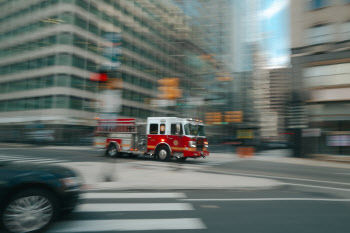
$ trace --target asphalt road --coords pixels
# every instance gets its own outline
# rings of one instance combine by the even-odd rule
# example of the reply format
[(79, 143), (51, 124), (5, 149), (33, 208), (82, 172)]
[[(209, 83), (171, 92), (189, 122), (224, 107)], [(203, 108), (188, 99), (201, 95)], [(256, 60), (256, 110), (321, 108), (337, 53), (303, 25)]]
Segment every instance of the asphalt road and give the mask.
[[(114, 232), (118, 231), (139, 232), (191, 232), (206, 232), (215, 233), (228, 232), (257, 233), (293, 233), (297, 232), (308, 233), (345, 233), (350, 232), (350, 170), (338, 167), (314, 166), (253, 160), (233, 160), (229, 162), (216, 163), (219, 159), (202, 159), (186, 161), (182, 166), (199, 166), (204, 165), (202, 171), (206, 172), (248, 176), (274, 179), (282, 181), (286, 184), (280, 188), (261, 190), (203, 190), (131, 191), (136, 198), (128, 198), (131, 192), (125, 192), (110, 190), (99, 191), (85, 196), (81, 209), (57, 223), (49, 232)], [(71, 162), (89, 161), (94, 162), (107, 160), (99, 152), (92, 150), (62, 150), (39, 148), (13, 148), (11, 149), (0, 149), (0, 161), (10, 157), (20, 160)], [(137, 161), (146, 164), (154, 161), (149, 158), (143, 157), (138, 159), (120, 158), (119, 162)], [(162, 193), (177, 193), (168, 197), (162, 197)], [(107, 195), (102, 193), (111, 193), (112, 199)]]
[[(156, 191), (139, 191), (125, 192), (106, 190), (93, 193), (87, 193), (87, 198), (77, 211), (57, 223), (49, 232), (114, 232), (118, 231), (137, 232), (177, 232), (230, 233), (234, 232), (251, 233), (278, 233), (282, 232), (291, 233), (299, 232), (306, 233), (345, 233), (350, 231), (350, 200), (342, 200), (330, 195), (325, 195), (321, 193), (306, 192), (297, 188), (283, 188), (276, 190), (255, 190), (245, 191), (219, 190), (211, 191), (207, 190), (183, 191), (173, 190), (165, 194), (180, 195), (176, 197), (164, 198), (157, 196), (165, 193)], [(110, 194), (115, 198), (108, 198), (104, 194)]]

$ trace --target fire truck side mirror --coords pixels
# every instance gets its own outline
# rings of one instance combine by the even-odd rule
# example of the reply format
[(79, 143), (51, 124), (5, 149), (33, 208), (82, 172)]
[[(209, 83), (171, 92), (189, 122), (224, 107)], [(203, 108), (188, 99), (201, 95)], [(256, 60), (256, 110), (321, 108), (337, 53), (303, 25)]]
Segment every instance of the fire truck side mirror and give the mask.
[(176, 124), (176, 135), (180, 135), (181, 129), (181, 125), (180, 124)]

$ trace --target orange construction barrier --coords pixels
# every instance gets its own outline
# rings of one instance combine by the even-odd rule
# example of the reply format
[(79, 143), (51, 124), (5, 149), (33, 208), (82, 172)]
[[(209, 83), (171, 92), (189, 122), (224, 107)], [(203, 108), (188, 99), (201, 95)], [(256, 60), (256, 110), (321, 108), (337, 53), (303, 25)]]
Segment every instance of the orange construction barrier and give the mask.
[(255, 147), (238, 147), (236, 151), (236, 152), (238, 155), (238, 156), (242, 158), (247, 157), (251, 157), (253, 156), (255, 151), (254, 148)]

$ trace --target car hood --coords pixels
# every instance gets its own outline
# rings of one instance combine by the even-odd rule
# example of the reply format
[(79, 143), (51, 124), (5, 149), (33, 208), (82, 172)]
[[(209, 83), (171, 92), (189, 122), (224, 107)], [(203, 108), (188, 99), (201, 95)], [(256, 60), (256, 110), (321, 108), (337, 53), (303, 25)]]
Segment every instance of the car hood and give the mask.
[(10, 170), (18, 174), (30, 173), (37, 172), (45, 172), (53, 174), (59, 178), (64, 177), (69, 177), (76, 176), (76, 173), (72, 170), (61, 166), (44, 164), (27, 163), (11, 162), (0, 162), (0, 170), (3, 169)]

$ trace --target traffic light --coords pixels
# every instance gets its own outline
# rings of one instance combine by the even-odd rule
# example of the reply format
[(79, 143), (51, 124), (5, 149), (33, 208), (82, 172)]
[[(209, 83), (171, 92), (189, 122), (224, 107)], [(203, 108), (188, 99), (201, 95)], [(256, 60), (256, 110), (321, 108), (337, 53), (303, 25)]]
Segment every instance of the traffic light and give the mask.
[(179, 78), (165, 78), (158, 80), (159, 87), (158, 88), (159, 91), (158, 98), (163, 99), (173, 100), (182, 97), (182, 92), (179, 88)]
[(216, 80), (223, 82), (228, 82), (233, 80), (233, 78), (229, 76), (227, 77), (223, 77), (219, 76), (221, 77), (216, 77)]
[(111, 89), (113, 90), (118, 89), (122, 89), (123, 87), (123, 79), (119, 78), (109, 78), (106, 83), (105, 88), (106, 89)]
[(225, 122), (239, 123), (243, 121), (243, 112), (241, 111), (226, 111), (225, 114), (224, 119), (225, 117)]
[(105, 72), (98, 72), (96, 73), (91, 73), (90, 78), (91, 81), (104, 82), (106, 82), (108, 79), (107, 73)]
[(108, 77), (108, 73), (105, 71), (100, 71), (96, 73), (91, 73), (90, 78), (91, 81), (95, 81), (98, 82), (98, 86), (99, 90), (103, 90), (110, 89), (110, 90), (121, 89), (123, 88), (123, 80), (120, 78), (112, 78)]
[(205, 123), (208, 124), (220, 124), (222, 121), (222, 113), (220, 112), (209, 112), (205, 113)]

